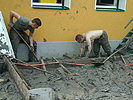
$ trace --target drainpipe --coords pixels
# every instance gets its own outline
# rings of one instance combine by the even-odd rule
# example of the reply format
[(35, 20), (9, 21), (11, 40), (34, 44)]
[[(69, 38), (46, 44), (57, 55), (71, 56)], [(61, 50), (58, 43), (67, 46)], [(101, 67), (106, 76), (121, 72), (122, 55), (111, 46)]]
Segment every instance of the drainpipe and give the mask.
[(117, 0), (117, 12), (119, 9), (119, 0)]

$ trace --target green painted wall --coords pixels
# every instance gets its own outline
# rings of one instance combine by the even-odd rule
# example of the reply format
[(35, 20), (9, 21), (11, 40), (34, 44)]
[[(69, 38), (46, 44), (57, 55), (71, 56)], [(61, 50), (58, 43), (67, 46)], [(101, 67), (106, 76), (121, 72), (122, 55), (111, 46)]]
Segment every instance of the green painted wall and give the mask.
[(16, 12), (22, 16), (28, 17), (28, 18), (32, 19), (36, 17), (38, 17), (42, 20), (43, 24), (41, 27), (36, 30), (35, 29), (34, 38), (37, 42), (43, 42), (43, 38), (47, 38), (47, 42), (62, 41), (75, 41), (75, 36), (79, 33), (81, 34), (87, 31), (92, 30), (102, 29), (106, 31), (108, 33), (109, 39), (110, 40), (119, 40), (123, 39), (126, 34), (130, 31), (133, 26), (133, 21), (126, 29), (124, 28), (127, 24), (133, 17), (133, 12), (132, 14), (133, 6), (133, 0), (127, 0), (126, 11), (124, 12), (104, 11), (97, 11), (93, 8), (95, 8), (95, 0), (71, 0), (71, 8), (70, 10), (66, 10), (46, 9), (35, 9), (31, 7), (31, 0), (0, 0), (0, 9), (4, 18), (6, 26), (7, 26), (8, 31), (8, 33), (10, 28), (8, 26), (9, 20), (9, 16), (10, 10), (12, 10)]

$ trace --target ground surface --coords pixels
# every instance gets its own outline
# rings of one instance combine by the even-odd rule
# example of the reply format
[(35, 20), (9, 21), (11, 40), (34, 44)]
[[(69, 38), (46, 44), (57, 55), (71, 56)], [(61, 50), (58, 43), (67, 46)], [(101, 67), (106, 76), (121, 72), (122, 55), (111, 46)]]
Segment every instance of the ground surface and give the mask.
[[(50, 74), (44, 75), (44, 73), (38, 70), (31, 68), (21, 68), (19, 69), (24, 76), (27, 80), (32, 85), (31, 89), (40, 88), (52, 88), (53, 98), (53, 100), (58, 100), (54, 98), (57, 97), (62, 100), (133, 100), (133, 66), (125, 66), (125, 65), (122, 60), (117, 61), (114, 57), (111, 61), (108, 61), (103, 65), (95, 67), (85, 66), (68, 66), (66, 67), (70, 72), (80, 74), (79, 76), (74, 76), (68, 75), (68, 73), (63, 71), (61, 67), (49, 68), (47, 68), (48, 71), (52, 73), (53, 74)], [(4, 83), (2, 81), (0, 84), (0, 98), (7, 98), (7, 100), (22, 100), (18, 90), (13, 81), (10, 77), (9, 73), (6, 71), (7, 72), (3, 72), (0, 76), (0, 79), (8, 79), (10, 80)], [(133, 64), (133, 56), (130, 56), (125, 60), (127, 64)]]

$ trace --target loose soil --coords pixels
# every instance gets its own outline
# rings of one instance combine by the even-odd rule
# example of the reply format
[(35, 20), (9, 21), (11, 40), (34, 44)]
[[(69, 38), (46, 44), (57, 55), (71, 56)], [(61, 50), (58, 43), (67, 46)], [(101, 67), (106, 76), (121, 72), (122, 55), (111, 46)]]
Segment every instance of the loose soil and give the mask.
[[(31, 68), (19, 68), (20, 71), (28, 82), (33, 86), (29, 87), (32, 89), (39, 88), (52, 88), (53, 100), (104, 100), (133, 100), (133, 66), (125, 66), (124, 61), (123, 63), (122, 59), (118, 60), (114, 57), (113, 56), (112, 60), (106, 61), (104, 65), (94, 67), (90, 66), (75, 66), (67, 65), (66, 67), (70, 72), (80, 74), (79, 76), (74, 76), (68, 75), (68, 73), (64, 71), (61, 67), (47, 67), (47, 70), (53, 74), (48, 74), (44, 75), (44, 73), (38, 70)], [(0, 98), (2, 98), (5, 100), (22, 100), (22, 98), (14, 82), (7, 71), (5, 71), (0, 75), (0, 79), (10, 79), (6, 82), (0, 82)], [(125, 60), (127, 64), (133, 64), (133, 56), (130, 56)]]

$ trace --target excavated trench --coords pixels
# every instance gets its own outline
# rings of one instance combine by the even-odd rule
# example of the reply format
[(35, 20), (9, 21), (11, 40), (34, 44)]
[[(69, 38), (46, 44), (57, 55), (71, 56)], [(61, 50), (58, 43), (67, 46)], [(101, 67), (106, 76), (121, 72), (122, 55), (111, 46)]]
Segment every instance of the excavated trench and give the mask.
[[(124, 61), (123, 63), (122, 59), (117, 59), (117, 56), (114, 56), (103, 65), (99, 66), (84, 66), (64, 65), (68, 70), (73, 73), (80, 74), (79, 76), (74, 76), (70, 75), (66, 72), (58, 65), (53, 67), (49, 67), (50, 65), (47, 67), (47, 71), (51, 72), (53, 74), (45, 74), (44, 76), (44, 72), (31, 68), (19, 68), (20, 71), (26, 79), (31, 85), (31, 89), (40, 88), (52, 88), (53, 100), (133, 100), (133, 66), (125, 66)], [(9, 73), (6, 71), (0, 75), (0, 78), (9, 79), (7, 82), (1, 82), (0, 85), (0, 98), (5, 98), (5, 100), (22, 100), (18, 90), (13, 81), (10, 77)], [(133, 64), (133, 55), (129, 55), (125, 60), (127, 64)], [(99, 57), (97, 61), (100, 59)]]

